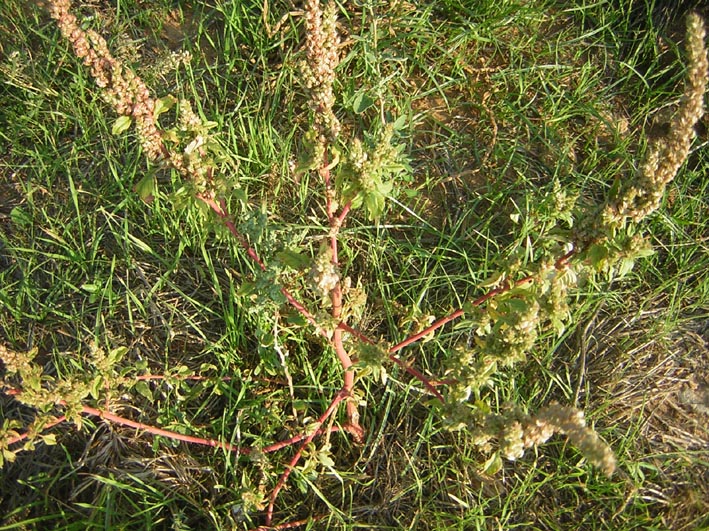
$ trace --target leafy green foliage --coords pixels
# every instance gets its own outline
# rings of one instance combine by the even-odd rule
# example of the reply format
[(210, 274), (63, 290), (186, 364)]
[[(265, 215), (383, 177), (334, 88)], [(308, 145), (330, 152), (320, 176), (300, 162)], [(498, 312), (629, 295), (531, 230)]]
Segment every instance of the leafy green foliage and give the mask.
[[(616, 529), (659, 526), (666, 506), (631, 496), (624, 480), (596, 478), (572, 450), (551, 444), (535, 458), (522, 455), (538, 422), (567, 435), (586, 453), (600, 447), (571, 410), (532, 415), (553, 398), (568, 403), (584, 382), (586, 407), (601, 428), (612, 424), (583, 370), (573, 343), (575, 323), (591, 320), (588, 310), (601, 297), (620, 312), (641, 284), (672, 295), (674, 316), (684, 307), (699, 311), (706, 298), (706, 260), (697, 244), (705, 231), (702, 184), (680, 184), (672, 211), (652, 220), (658, 251), (647, 266), (649, 239), (630, 223), (607, 234), (593, 233), (594, 202), (634, 159), (612, 105), (633, 109), (632, 102), (615, 101), (626, 87), (602, 76), (636, 70), (615, 64), (604, 27), (580, 35), (571, 19), (607, 8), (603, 3), (568, 11), (539, 2), (441, 2), (425, 5), (368, 2), (340, 15), (338, 25), (349, 32), (335, 86), (343, 132), (330, 144), (303, 128), (303, 98), (292, 54), (302, 39), (300, 15), (288, 15), (288, 3), (241, 2), (177, 8), (185, 27), (198, 21), (182, 44), (196, 53), (186, 72), (140, 74), (155, 81), (155, 91), (180, 95), (155, 99), (154, 118), (164, 122), (164, 140), (194, 181), (160, 167), (145, 168), (139, 153), (118, 135), (132, 125), (130, 119), (105, 124), (106, 109), (85, 96), (97, 90), (51, 34), (13, 32), (10, 48), (41, 34), (41, 44), (18, 56), (34, 57), (49, 45), (51, 58), (26, 68), (14, 60), (5, 72), (13, 116), (5, 133), (13, 175), (0, 189), (20, 198), (3, 211), (11, 225), (0, 241), (2, 329), (17, 344), (41, 344), (42, 366), (35, 359), (7, 385), (27, 384), (27, 399), (49, 410), (30, 425), (3, 418), (3, 442), (31, 432), (26, 443), (1, 448), (6, 462), (54, 437), (42, 429), (60, 411), (55, 399), (68, 395), (68, 417), (94, 429), (76, 410), (82, 404), (116, 407), (135, 418), (186, 434), (201, 434), (255, 448), (317, 430), (316, 421), (345, 373), (357, 376), (351, 402), (358, 404), (369, 437), (359, 449), (334, 432), (308, 443), (290, 481), (299, 488), (281, 493), (283, 520), (332, 509), (329, 528), (393, 525), (424, 529), (477, 528), (488, 524), (531, 527), (569, 516), (581, 526), (598, 527), (587, 507), (613, 512), (606, 524)], [(136, 527), (136, 507), (145, 528), (169, 520), (175, 525), (233, 528), (256, 526), (286, 460), (255, 451), (239, 461), (161, 437), (146, 446), (133, 430), (111, 429), (111, 448), (124, 448), (146, 466), (138, 478), (120, 469), (123, 453), (105, 474), (103, 433), (99, 427), (81, 462), (96, 486), (48, 516), (67, 526), (86, 521)], [(389, 343), (370, 345), (344, 331), (345, 344), (356, 363), (344, 372), (329, 344), (340, 320), (371, 336), (401, 340), (461, 306), (465, 319), (398, 353), (403, 367), (416, 368), (447, 396), (441, 409), (419, 407), (420, 382), (404, 383), (404, 373), (389, 362)], [(122, 3), (115, 13), (93, 20), (106, 35), (129, 35), (158, 28), (173, 5)], [(615, 424), (611, 435), (623, 439), (623, 467), (632, 472), (634, 493), (656, 481), (632, 443), (640, 435)], [(265, 263), (265, 271), (250, 261), (223, 222), (198, 196), (226, 200), (229, 218)], [(326, 199), (338, 210), (349, 203), (375, 225), (350, 215), (340, 232), (337, 264), (329, 242)], [(61, 478), (33, 479), (35, 490), (48, 492), (41, 507), (54, 507), (55, 491), (77, 475), (69, 468)], [(287, 306), (284, 287), (313, 312), (317, 327)], [(333, 318), (332, 291), (339, 283), (343, 293), (341, 317)], [(11, 1), (0, 21), (23, 20), (22, 10)], [(497, 480), (479, 477), (505, 471), (504, 501), (496, 494)], [(80, 337), (100, 337), (106, 352), (82, 347)], [(659, 90), (638, 100), (649, 106), (668, 100)], [(500, 291), (481, 307), (476, 297), (491, 290)], [(405, 118), (382, 125), (387, 109)], [(334, 176), (334, 191), (321, 184), (328, 171)], [(556, 261), (571, 249), (577, 252), (568, 263)], [(146, 378), (151, 369), (160, 373), (161, 384)], [(648, 109), (632, 118), (631, 134)], [(338, 522), (337, 507), (353, 510)], [(200, 101), (198, 113), (182, 103)], [(343, 427), (343, 412), (330, 420)]]
[(342, 203), (351, 203), (353, 209), (364, 207), (369, 220), (377, 220), (384, 214), (386, 198), (391, 195), (399, 183), (405, 180), (412, 171), (404, 152), (406, 146), (402, 143), (395, 143), (396, 130), (402, 126), (402, 120), (391, 124), (387, 124), (363, 142), (356, 138), (352, 142), (345, 161), (337, 171), (336, 186), (342, 197)]

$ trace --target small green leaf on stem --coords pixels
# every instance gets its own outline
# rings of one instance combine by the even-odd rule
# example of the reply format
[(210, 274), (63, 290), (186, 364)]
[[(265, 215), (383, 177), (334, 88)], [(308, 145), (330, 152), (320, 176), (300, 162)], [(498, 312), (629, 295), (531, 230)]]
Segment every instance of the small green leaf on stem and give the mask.
[(495, 452), (494, 454), (487, 459), (483, 466), (483, 472), (491, 476), (496, 474), (502, 468), (503, 464), (502, 459), (499, 452)]
[(152, 202), (154, 198), (154, 194), (156, 187), (155, 178), (151, 175), (145, 175), (135, 186), (135, 191), (139, 196), (141, 200), (148, 204)]
[(276, 256), (282, 264), (296, 270), (302, 270), (306, 268), (310, 265), (310, 259), (298, 251), (290, 250), (283, 250), (285, 251), (278, 252)]
[(159, 99), (155, 101), (155, 106), (153, 111), (153, 115), (156, 120), (160, 115), (169, 110), (174, 106), (177, 100), (173, 95), (169, 95)]
[(364, 112), (374, 104), (375, 100), (362, 91), (359, 91), (355, 96), (352, 103), (353, 110), (356, 114), (360, 114)]
[(151, 402), (154, 400), (153, 394), (148, 383), (144, 380), (140, 380), (136, 382), (135, 387), (136, 391)]
[(123, 115), (118, 118), (114, 123), (112, 127), (112, 134), (117, 136), (123, 133), (129, 129), (132, 123), (131, 116)]

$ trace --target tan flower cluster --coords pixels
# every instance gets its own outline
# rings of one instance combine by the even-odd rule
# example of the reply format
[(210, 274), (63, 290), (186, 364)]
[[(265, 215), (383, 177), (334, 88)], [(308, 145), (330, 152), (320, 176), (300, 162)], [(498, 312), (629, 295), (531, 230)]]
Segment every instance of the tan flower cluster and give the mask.
[(34, 355), (34, 353), (30, 354), (25, 354), (8, 349), (5, 345), (0, 344), (0, 359), (9, 375), (13, 375), (19, 372), (22, 368), (31, 362)]
[(307, 0), (305, 7), (306, 39), (306, 61), (302, 69), (303, 78), (306, 86), (311, 92), (311, 100), (315, 116), (315, 127), (322, 142), (326, 139), (334, 139), (339, 134), (340, 124), (333, 111), (335, 100), (333, 90), (333, 85), (335, 78), (335, 69), (339, 63), (338, 48), (340, 41), (336, 26), (336, 6), (334, 2), (328, 3), (324, 12), (320, 9), (320, 0)]
[(561, 405), (553, 402), (551, 405), (541, 410), (529, 425), (525, 429), (525, 439), (524, 444), (530, 446), (540, 444), (548, 439), (554, 431), (566, 434), (572, 444), (593, 464), (597, 466), (609, 477), (616, 469), (616, 459), (611, 449), (600, 438), (597, 433), (586, 425), (583, 412), (575, 408)]
[(206, 153), (205, 146), (207, 142), (207, 135), (201, 119), (194, 111), (189, 101), (181, 99), (178, 104), (179, 112), (179, 119), (178, 128), (182, 136), (191, 139), (181, 152), (170, 151), (170, 158), (173, 165), (180, 173), (193, 179), (197, 192), (203, 194), (211, 195), (210, 190), (209, 166), (205, 160)]
[(130, 70), (126, 68), (111, 54), (104, 39), (93, 30), (84, 31), (79, 25), (75, 16), (70, 12), (71, 0), (49, 0), (50, 15), (56, 20), (62, 34), (72, 45), (75, 54), (89, 69), (97, 84), (102, 90), (103, 97), (116, 111), (119, 115), (132, 117), (135, 121), (139, 138), (148, 158), (154, 161), (162, 160), (165, 155), (160, 132), (157, 127), (154, 115), (155, 103), (143, 81)]
[(575, 408), (553, 403), (533, 417), (515, 408), (502, 415), (490, 414), (484, 415), (468, 414), (467, 423), (459, 413), (460, 421), (456, 428), (460, 429), (467, 426), (475, 444), (488, 451), (493, 450), (489, 441), (496, 438), (499, 445), (500, 454), (508, 460), (515, 460), (523, 457), (525, 450), (544, 443), (552, 436), (557, 433), (565, 434), (571, 442), (589, 462), (598, 467), (608, 476), (612, 475), (616, 467), (616, 459), (610, 447), (590, 428), (586, 426), (583, 412)]
[(692, 13), (687, 18), (687, 33), (686, 42), (688, 69), (684, 92), (679, 109), (671, 121), (669, 135), (658, 140), (650, 147), (645, 159), (639, 170), (635, 180), (623, 190), (618, 198), (604, 209), (601, 223), (607, 226), (620, 226), (627, 217), (637, 222), (658, 208), (667, 185), (674, 177), (688, 155), (695, 132), (694, 127), (704, 114), (704, 95), (706, 91), (709, 68), (704, 40), (705, 36), (704, 22), (698, 14)]
[(336, 266), (332, 261), (333, 254), (331, 248), (326, 245), (322, 245), (318, 255), (315, 259), (311, 268), (310, 277), (313, 287), (324, 300), (328, 302), (330, 292), (335, 288), (340, 279), (339, 271)]

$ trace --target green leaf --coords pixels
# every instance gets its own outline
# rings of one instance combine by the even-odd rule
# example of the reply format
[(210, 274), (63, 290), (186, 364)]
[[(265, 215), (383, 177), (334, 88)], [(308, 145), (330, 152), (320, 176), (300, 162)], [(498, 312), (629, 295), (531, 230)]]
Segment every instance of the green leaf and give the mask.
[(16, 458), (16, 454), (12, 451), (7, 449), (2, 449), (2, 453), (0, 456), (0, 467), (6, 462), (10, 463), (14, 462)]
[(506, 277), (504, 272), (496, 272), (479, 284), (481, 288), (496, 288), (504, 281)]
[(293, 268), (291, 269), (301, 270), (306, 268), (310, 263), (310, 258), (297, 251), (289, 250), (285, 250), (276, 254), (279, 261), (284, 265)]
[(174, 106), (177, 100), (174, 96), (169, 95), (156, 100), (154, 109), (153, 113), (154, 119), (157, 120), (160, 115), (169, 110)]
[(523, 313), (528, 310), (529, 306), (528, 302), (523, 299), (519, 298), (511, 298), (504, 301), (504, 303), (507, 307), (508, 311), (511, 313)]
[(407, 121), (406, 116), (403, 115), (399, 117), (392, 123), (392, 127), (394, 131), (398, 131), (403, 129), (407, 123)]
[(10, 219), (19, 227), (24, 227), (28, 226), (32, 224), (32, 220), (28, 213), (20, 207), (14, 207), (10, 213)]
[(359, 91), (355, 96), (352, 104), (353, 110), (356, 114), (361, 114), (369, 108), (374, 104), (375, 100), (362, 91)]
[(81, 285), (81, 289), (87, 292), (92, 294), (98, 292), (101, 288), (95, 284), (92, 284), (86, 283)]
[(499, 452), (495, 452), (485, 463), (483, 466), (483, 472), (489, 475), (493, 475), (500, 471), (503, 465), (502, 459)]
[(252, 294), (256, 293), (256, 287), (255, 283), (248, 281), (244, 281), (239, 287), (236, 292), (237, 296), (243, 297), (252, 295)]
[(393, 189), (393, 182), (389, 181), (385, 182), (381, 182), (377, 188), (377, 192), (383, 196), (388, 196), (386, 195), (392, 194), (391, 193)]
[(131, 125), (132, 121), (131, 117), (125, 115), (118, 118), (114, 123), (112, 127), (112, 135), (119, 135), (128, 130)]
[(635, 254), (636, 258), (646, 258), (655, 254), (655, 250), (652, 247), (648, 246), (649, 247), (642, 248), (637, 250)]
[(246, 192), (243, 188), (239, 187), (236, 187), (232, 190), (232, 194), (235, 199), (239, 200), (242, 204), (246, 204), (248, 200), (248, 196)]
[(100, 396), (100, 392), (103, 386), (103, 377), (100, 375), (94, 378), (90, 384), (89, 393), (93, 399), (98, 400)]
[(107, 359), (110, 365), (114, 365), (123, 358), (123, 356), (127, 353), (129, 349), (124, 346), (120, 346), (122, 347), (117, 347), (111, 350), (108, 354)]
[(335, 466), (335, 462), (334, 461), (330, 455), (330, 453), (326, 451), (322, 451), (318, 453), (318, 459), (320, 463), (326, 467), (331, 468)]
[(366, 194), (364, 200), (365, 204), (370, 220), (375, 220), (379, 218), (382, 214), (384, 210), (385, 204), (385, 199), (383, 195), (376, 191)]
[(621, 278), (628, 274), (633, 268), (635, 263), (634, 259), (630, 258), (624, 258), (620, 260), (620, 264), (618, 270), (618, 277)]
[(41, 438), (44, 443), (49, 446), (52, 446), (57, 444), (56, 435), (54, 434), (44, 434), (39, 436), (41, 437)]
[(151, 175), (145, 175), (135, 186), (135, 191), (139, 196), (141, 200), (148, 204), (152, 202), (154, 198), (154, 194), (156, 187), (155, 178)]
[(598, 244), (594, 244), (589, 247), (588, 253), (588, 257), (592, 265), (597, 271), (601, 271), (605, 265), (605, 261), (609, 254), (608, 249), (604, 246)]
[(152, 403), (154, 399), (153, 394), (148, 383), (144, 380), (140, 380), (135, 384), (135, 388), (138, 393), (147, 399)]

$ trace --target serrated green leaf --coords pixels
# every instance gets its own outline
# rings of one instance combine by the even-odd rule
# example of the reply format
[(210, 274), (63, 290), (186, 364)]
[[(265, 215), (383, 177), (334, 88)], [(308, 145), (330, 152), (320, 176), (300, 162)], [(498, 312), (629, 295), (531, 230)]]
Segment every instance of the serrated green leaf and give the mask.
[(119, 117), (114, 123), (112, 127), (112, 134), (117, 136), (121, 134), (130, 128), (132, 121), (131, 117), (125, 115)]

